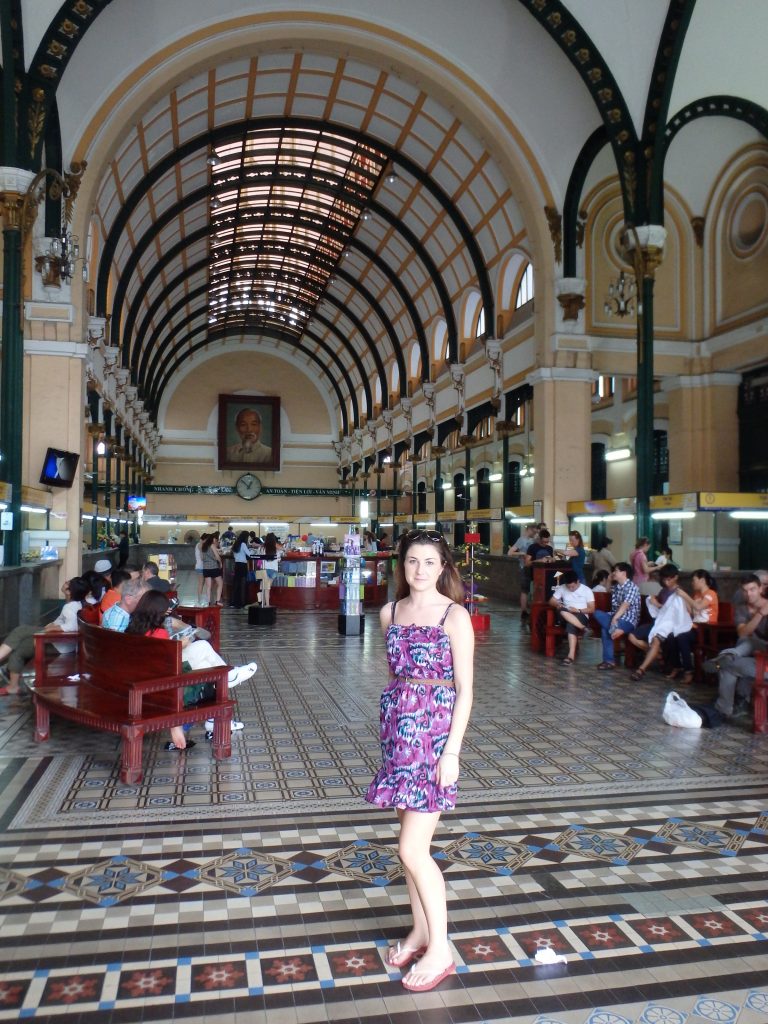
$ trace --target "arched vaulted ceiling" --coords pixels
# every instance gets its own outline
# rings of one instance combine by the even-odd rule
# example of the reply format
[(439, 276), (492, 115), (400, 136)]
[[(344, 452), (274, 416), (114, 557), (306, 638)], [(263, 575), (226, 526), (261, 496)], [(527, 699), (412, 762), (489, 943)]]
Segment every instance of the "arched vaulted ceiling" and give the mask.
[[(183, 363), (212, 345), (234, 346), (260, 336), (299, 354), (338, 398), (345, 430), (373, 412), (374, 394), (405, 393), (415, 348), (424, 380), (435, 357), (433, 337), (447, 328), (447, 360), (459, 359), (459, 312), (468, 289), (480, 294), (489, 328), (494, 329), (494, 274), (507, 253), (526, 241), (531, 216), (498, 152), (462, 104), (454, 105), (449, 73), (435, 91), (394, 54), (413, 38), (411, 55), (453, 70), (466, 99), (472, 91), (463, 68), (475, 68), (479, 89), (498, 120), (507, 101), (514, 145), (543, 199), (563, 208), (566, 274), (574, 273), (576, 217), (585, 176), (602, 147), (610, 144), (622, 184), (627, 218), (663, 217), (662, 178), (667, 138), (702, 111), (693, 97), (709, 96), (708, 112), (741, 117), (765, 133), (766, 111), (755, 102), (749, 20), (739, 0), (742, 91), (738, 113), (719, 85), (716, 61), (704, 66), (697, 57), (724, 16), (717, 0), (660, 0), (622, 5), (622, 18), (615, 19), (616, 0), (487, 0), (481, 20), (467, 19), (465, 5), (392, 2), (386, 27), (373, 0), (358, 0), (353, 18), (342, 0), (329, 0), (330, 29), (310, 13), (290, 12), (279, 41), (245, 54), (235, 41), (209, 61), (191, 55), (186, 75), (177, 62), (168, 88), (132, 110), (92, 193), (99, 254), (97, 312), (110, 315), (112, 336), (150, 409), (156, 413)], [(260, 20), (277, 24), (286, 14), (277, 2), (248, 13), (233, 0), (222, 0), (214, 21), (204, 0), (185, 0), (181, 36), (174, 22), (172, 0), (160, 7), (145, 0), (12, 0), (3, 38), (4, 69), (20, 76), (18, 139), (3, 139), (7, 163), (57, 162), (74, 152), (97, 102), (86, 90), (121, 80), (119, 104), (125, 104), (142, 58), (147, 69), (164, 54), (177, 59), (184, 32), (197, 45)], [(378, 32), (388, 54), (328, 42), (369, 32), (368, 44)], [(291, 18), (298, 26), (299, 44), (286, 43)], [(624, 46), (628, 33), (636, 40), (630, 60)], [(22, 160), (21, 139), (26, 131), (29, 153)]]
[(97, 295), (97, 311), (110, 314), (112, 336), (151, 408), (156, 410), (179, 365), (200, 347), (225, 336), (231, 344), (260, 333), (321, 358), (351, 397), (364, 392), (366, 406), (355, 414), (373, 415), (372, 382), (378, 380), (385, 406), (395, 366), (399, 393), (406, 393), (410, 347), (419, 349), (422, 379), (429, 376), (431, 328), (442, 319), (448, 326), (448, 359), (458, 361), (457, 307), (468, 283), (480, 292), (489, 324), (494, 320), (493, 266), (524, 235), (522, 217), (504, 177), (488, 150), (448, 110), (411, 84), (377, 67), (322, 54), (281, 52), (228, 63), (191, 78), (158, 101), (125, 136), (98, 188), (95, 216), (102, 239)]

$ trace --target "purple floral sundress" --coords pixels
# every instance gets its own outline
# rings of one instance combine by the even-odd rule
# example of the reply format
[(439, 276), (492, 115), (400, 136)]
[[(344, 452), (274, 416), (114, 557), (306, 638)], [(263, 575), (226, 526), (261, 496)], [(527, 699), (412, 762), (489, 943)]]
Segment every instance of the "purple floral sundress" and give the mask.
[[(428, 812), (452, 810), (456, 804), (457, 784), (441, 788), (436, 781), (436, 769), (449, 733), (456, 696), (450, 641), (443, 624), (453, 605), (449, 605), (437, 626), (399, 625), (394, 622), (396, 604), (392, 603), (392, 622), (386, 632), (387, 656), (392, 678), (380, 698), (380, 732), (382, 765), (367, 790), (365, 801), (381, 806)], [(422, 683), (418, 680), (444, 680), (444, 683)]]

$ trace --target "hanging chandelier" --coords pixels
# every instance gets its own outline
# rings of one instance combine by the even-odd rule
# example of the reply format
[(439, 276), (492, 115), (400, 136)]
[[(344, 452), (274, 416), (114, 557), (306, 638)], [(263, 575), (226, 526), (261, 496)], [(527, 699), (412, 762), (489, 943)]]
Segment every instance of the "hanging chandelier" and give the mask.
[(617, 316), (621, 318), (634, 315), (636, 311), (637, 285), (635, 276), (626, 274), (622, 269), (617, 280), (613, 281), (609, 284), (608, 297), (604, 304), (604, 311), (607, 316)]

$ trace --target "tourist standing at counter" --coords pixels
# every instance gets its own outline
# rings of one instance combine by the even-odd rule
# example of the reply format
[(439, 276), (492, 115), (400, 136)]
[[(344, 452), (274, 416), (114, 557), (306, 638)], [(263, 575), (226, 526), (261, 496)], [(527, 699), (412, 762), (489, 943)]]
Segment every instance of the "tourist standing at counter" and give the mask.
[(279, 563), (283, 547), (275, 534), (271, 532), (264, 537), (264, 553), (262, 561), (262, 568), (265, 574), (262, 578), (263, 596), (262, 605), (269, 608), (271, 581), (278, 575)]
[(233, 591), (231, 605), (236, 608), (243, 609), (247, 601), (248, 544), (248, 531), (243, 530), (239, 533), (232, 548), (232, 554), (234, 565)]
[[(207, 604), (222, 604), (221, 598), (223, 583), (222, 561), (218, 543), (219, 535), (218, 531), (207, 536), (201, 545), (201, 550), (203, 566), (203, 575), (205, 583), (205, 595)], [(214, 589), (213, 600), (212, 599), (212, 589)]]
[(459, 756), (472, 705), (474, 632), (464, 602), (464, 588), (443, 536), (435, 530), (413, 530), (401, 537), (396, 572), (396, 600), (381, 610), (380, 621), (385, 634), (391, 678), (380, 699), (380, 730), (382, 765), (368, 789), (365, 800), (378, 806), (395, 808), (400, 822), (399, 855), (404, 869), (413, 915), (413, 926), (403, 941), (391, 946), (386, 957), (389, 965), (403, 970), (417, 960), (403, 980), (406, 990), (418, 992), (431, 990), (455, 970), (447, 932), (447, 907), (444, 878), (430, 854), (430, 846), (441, 812), (455, 808), (459, 770)]

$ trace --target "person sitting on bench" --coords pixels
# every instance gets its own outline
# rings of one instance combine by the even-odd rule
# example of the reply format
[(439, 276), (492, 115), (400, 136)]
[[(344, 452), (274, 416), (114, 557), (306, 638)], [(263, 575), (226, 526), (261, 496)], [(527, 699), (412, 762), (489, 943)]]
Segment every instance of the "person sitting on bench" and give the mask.
[[(0, 696), (14, 696), (19, 693), (21, 676), (26, 662), (33, 658), (35, 653), (34, 634), (40, 631), (39, 627), (30, 625), (19, 625), (9, 633), (0, 647), (0, 662), (8, 660), (8, 685), (0, 687)], [(84, 600), (90, 592), (90, 583), (81, 577), (75, 577), (64, 583), (61, 590), (66, 600), (61, 612), (55, 620), (44, 627), (44, 632), (78, 632), (77, 614), (82, 608)], [(60, 654), (72, 653), (74, 646), (71, 642), (55, 642), (52, 637), (51, 642)]]
[(589, 624), (589, 615), (595, 611), (595, 602), (593, 593), (585, 584), (581, 583), (575, 570), (567, 570), (560, 575), (560, 583), (554, 590), (549, 604), (558, 610), (559, 616), (566, 628), (569, 649), (567, 657), (563, 659), (563, 664), (570, 665), (575, 661), (577, 651), (578, 639), (583, 636)]

